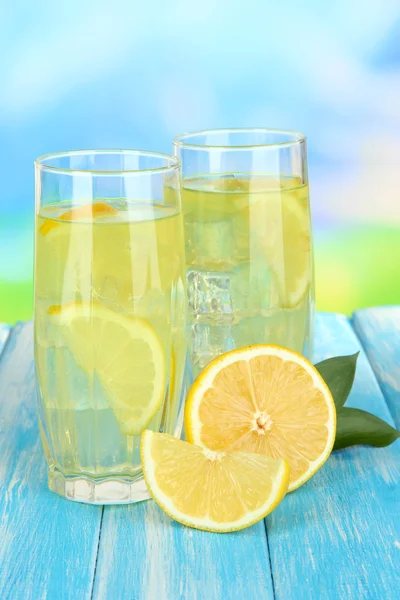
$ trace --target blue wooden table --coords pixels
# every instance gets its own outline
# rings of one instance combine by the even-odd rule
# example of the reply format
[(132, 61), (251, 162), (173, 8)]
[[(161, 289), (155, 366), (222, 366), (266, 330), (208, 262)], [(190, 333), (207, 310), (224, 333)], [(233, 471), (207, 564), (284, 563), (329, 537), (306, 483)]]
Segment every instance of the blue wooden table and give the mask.
[[(324, 467), (302, 488), (288, 496), (265, 521), (239, 533), (215, 534), (192, 530), (172, 521), (151, 501), (129, 506), (105, 507), (72, 503), (47, 491), (46, 467), (40, 443), (36, 415), (31, 323), (0, 328), (0, 600), (70, 599), (121, 600), (251, 600), (256, 599), (303, 600), (399, 600), (400, 593), (400, 440), (386, 448), (356, 447), (334, 453)], [(361, 349), (356, 378), (348, 405), (366, 409), (400, 428), (400, 307), (359, 310), (352, 319), (332, 314), (318, 314), (316, 326), (315, 362), (332, 355), (352, 353)]]

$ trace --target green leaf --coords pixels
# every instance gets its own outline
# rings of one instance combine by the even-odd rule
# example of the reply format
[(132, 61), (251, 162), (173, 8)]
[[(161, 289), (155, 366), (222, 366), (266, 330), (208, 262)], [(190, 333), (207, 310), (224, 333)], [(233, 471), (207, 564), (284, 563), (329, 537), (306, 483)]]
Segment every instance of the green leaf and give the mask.
[(337, 413), (337, 425), (336, 438), (334, 446), (334, 450), (342, 449), (352, 445), (364, 444), (379, 447), (383, 447), (390, 444), (400, 437), (400, 432), (381, 419), (365, 411), (359, 409), (343, 407)]
[(315, 367), (323, 378), (331, 391), (337, 411), (341, 409), (345, 403), (352, 387), (355, 375), (357, 359), (360, 352), (351, 355), (335, 357), (327, 359), (315, 365)]

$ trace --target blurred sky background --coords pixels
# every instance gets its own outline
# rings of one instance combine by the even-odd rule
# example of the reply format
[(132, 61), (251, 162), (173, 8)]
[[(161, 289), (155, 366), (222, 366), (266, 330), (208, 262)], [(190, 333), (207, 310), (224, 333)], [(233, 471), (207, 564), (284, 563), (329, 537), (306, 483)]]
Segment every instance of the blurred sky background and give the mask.
[(189, 130), (218, 127), (272, 127), (302, 130), (308, 137), (309, 165), (316, 252), (316, 284), (318, 309), (349, 313), (360, 306), (400, 303), (400, 0), (337, 0), (329, 4), (316, 0), (275, 2), (267, 0), (147, 0), (84, 1), (16, 0), (0, 4), (0, 322), (31, 318), (32, 309), (33, 215), (34, 208), (33, 159), (41, 154), (60, 150), (119, 147), (171, 151), (172, 135)]

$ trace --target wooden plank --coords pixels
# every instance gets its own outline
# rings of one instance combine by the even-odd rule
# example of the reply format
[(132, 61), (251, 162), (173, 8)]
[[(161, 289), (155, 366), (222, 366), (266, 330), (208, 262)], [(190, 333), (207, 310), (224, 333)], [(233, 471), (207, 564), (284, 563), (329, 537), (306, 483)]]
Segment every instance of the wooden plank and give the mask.
[[(400, 441), (391, 446), (381, 449), (357, 447), (333, 453), (325, 466), (304, 486), (286, 497), (282, 504), (266, 519), (275, 593), (277, 600), (324, 600), (377, 599), (394, 600), (399, 598), (400, 580)], [(345, 316), (318, 315), (316, 327), (315, 362), (330, 356), (356, 352), (361, 345)], [(360, 356), (354, 387), (348, 405), (366, 409), (392, 423), (390, 413), (364, 352)]]
[(0, 357), (3, 350), (9, 335), (10, 329), (8, 325), (0, 323)]
[(268, 600), (273, 598), (267, 545), (264, 524), (260, 523), (244, 531), (233, 534), (214, 534), (186, 528), (173, 521), (159, 509), (153, 501), (122, 507), (105, 507), (93, 597), (96, 600), (187, 600), (217, 600), (224, 598), (231, 600)]
[(353, 316), (353, 326), (365, 350), (387, 402), (391, 414), (397, 427), (400, 428), (400, 307), (381, 307), (359, 310)]
[(98, 544), (102, 507), (80, 505), (65, 500), (48, 491), (46, 467), (39, 438), (36, 410), (33, 355), (32, 346), (32, 323), (17, 326), (12, 331), (0, 361), (0, 598), (4, 600), (71, 599), (90, 599)]

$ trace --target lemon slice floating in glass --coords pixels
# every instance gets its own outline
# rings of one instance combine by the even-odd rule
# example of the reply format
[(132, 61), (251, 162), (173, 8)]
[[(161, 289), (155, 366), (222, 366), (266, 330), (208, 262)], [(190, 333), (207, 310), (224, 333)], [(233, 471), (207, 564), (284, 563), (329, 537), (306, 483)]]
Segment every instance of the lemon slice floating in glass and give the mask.
[[(112, 206), (104, 202), (97, 202), (83, 205), (64, 212), (60, 214), (53, 220), (49, 220), (42, 224), (39, 230), (42, 235), (46, 235), (58, 228), (60, 224), (59, 221), (75, 221), (90, 222), (97, 218), (105, 217), (111, 215), (118, 215), (118, 210)], [(51, 208), (59, 209), (59, 205), (55, 205)]]
[[(294, 178), (289, 178), (286, 183), (287, 189), (266, 193), (259, 201), (255, 200), (249, 208), (251, 224), (261, 245), (260, 252), (265, 258), (269, 269), (276, 281), (282, 307), (287, 308), (293, 308), (300, 304), (309, 291), (312, 274), (312, 253), (310, 216), (308, 202), (308, 186), (297, 187), (300, 183)], [(267, 180), (260, 179), (259, 185), (266, 184)]]
[(289, 479), (289, 467), (284, 459), (275, 460), (266, 456), (241, 452), (214, 452), (177, 439), (167, 434), (156, 433), (147, 430), (142, 434), (141, 447), (141, 457), (144, 476), (149, 492), (157, 503), (169, 516), (183, 524), (194, 528), (217, 532), (235, 531), (252, 525), (270, 513), (285, 496)]
[(297, 353), (277, 346), (257, 345), (229, 352), (217, 358), (208, 365), (194, 383), (189, 393), (185, 411), (185, 430), (188, 441), (215, 451), (229, 450), (234, 451), (255, 452), (274, 458), (284, 457), (290, 465), (290, 480), (289, 491), (296, 489), (308, 480), (324, 463), (330, 455), (335, 440), (336, 424), (336, 411), (330, 391), (314, 366)]
[(60, 327), (63, 338), (71, 351), (78, 365), (89, 375), (95, 372), (100, 380), (123, 433), (129, 435), (141, 434), (159, 408), (164, 397), (166, 376), (166, 369), (164, 351), (157, 334), (148, 322), (142, 319), (134, 318), (117, 313), (97, 303), (81, 303), (69, 303), (59, 306), (52, 306), (48, 312), (54, 324)]

